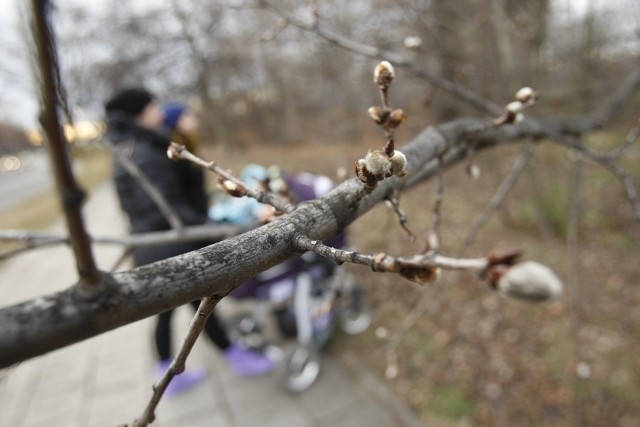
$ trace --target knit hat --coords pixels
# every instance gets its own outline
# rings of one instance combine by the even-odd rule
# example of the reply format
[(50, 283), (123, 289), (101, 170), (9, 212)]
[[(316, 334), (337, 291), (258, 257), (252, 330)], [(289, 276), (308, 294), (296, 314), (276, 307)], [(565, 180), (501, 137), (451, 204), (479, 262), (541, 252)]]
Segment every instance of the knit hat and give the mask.
[(166, 129), (172, 129), (176, 128), (176, 127), (181, 115), (184, 113), (187, 108), (186, 104), (179, 103), (169, 103), (163, 106), (164, 117), (164, 125)]
[(153, 95), (144, 89), (138, 88), (129, 88), (117, 92), (111, 99), (106, 102), (105, 107), (106, 113), (120, 112), (132, 117), (137, 117), (153, 99)]

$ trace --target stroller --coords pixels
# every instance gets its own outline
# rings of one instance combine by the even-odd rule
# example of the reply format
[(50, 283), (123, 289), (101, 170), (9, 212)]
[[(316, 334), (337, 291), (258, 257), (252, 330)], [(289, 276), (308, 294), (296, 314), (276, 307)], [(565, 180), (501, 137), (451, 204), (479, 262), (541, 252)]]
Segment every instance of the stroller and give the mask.
[[(306, 253), (300, 257), (287, 261), (264, 272), (237, 288), (230, 296), (237, 300), (250, 300), (255, 302), (253, 310), (237, 314), (227, 321), (232, 338), (243, 346), (280, 357), (283, 352), (266, 340), (263, 330), (270, 316), (274, 316), (279, 332), (286, 338), (296, 338), (296, 343), (284, 358), (282, 381), (285, 388), (292, 392), (299, 393), (309, 388), (319, 376), (321, 364), (319, 352), (328, 344), (338, 324), (347, 334), (358, 334), (367, 329), (371, 322), (371, 315), (365, 303), (364, 291), (345, 270), (330, 260), (312, 253)], [(321, 196), (334, 186), (330, 178), (304, 173), (289, 176), (281, 174), (273, 167), (268, 170), (258, 165), (248, 165), (239, 176), (248, 185), (268, 185), (270, 190), (285, 195), (294, 201), (310, 200)], [(260, 215), (257, 211), (264, 207), (252, 199), (228, 199), (214, 204), (208, 214), (217, 223), (246, 224), (256, 220)], [(346, 247), (346, 235), (342, 232), (326, 242), (331, 246), (341, 248)]]

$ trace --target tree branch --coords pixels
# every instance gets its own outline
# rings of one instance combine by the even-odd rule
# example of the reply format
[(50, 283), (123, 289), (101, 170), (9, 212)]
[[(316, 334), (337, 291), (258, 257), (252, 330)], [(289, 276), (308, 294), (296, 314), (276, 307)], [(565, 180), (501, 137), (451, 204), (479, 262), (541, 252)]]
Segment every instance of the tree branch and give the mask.
[(50, 2), (46, 0), (32, 0), (32, 6), (34, 25), (34, 38), (38, 53), (38, 63), (40, 71), (42, 106), (41, 124), (47, 136), (51, 162), (59, 195), (60, 195), (66, 222), (80, 280), (78, 284), (90, 295), (96, 291), (96, 286), (100, 280), (100, 274), (94, 260), (90, 243), (83, 221), (81, 210), (85, 194), (76, 181), (72, 171), (71, 163), (65, 138), (63, 134), (58, 113), (59, 97), (61, 90), (59, 83), (59, 72), (56, 57), (55, 42), (49, 19)]
[(475, 153), (493, 147), (500, 143), (527, 138), (554, 138), (563, 136), (560, 130), (573, 128), (574, 119), (568, 126), (557, 120), (527, 119), (517, 124), (495, 127), (475, 135), (471, 142), (468, 138), (469, 133), (487, 124), (486, 120), (460, 119), (435, 127), (429, 127), (414, 138), (412, 142), (401, 148), (407, 159), (407, 176), (403, 178), (393, 177), (381, 181), (375, 191), (365, 193), (361, 182), (354, 178), (344, 182), (322, 198), (302, 204), (294, 211), (264, 226), (196, 251), (125, 272), (102, 276), (103, 286), (107, 291), (91, 301), (79, 297), (77, 290), (73, 288), (0, 309), (0, 367), (4, 367), (190, 302), (208, 294), (215, 298), (223, 298), (237, 286), (260, 272), (299, 254), (294, 245), (294, 239), (302, 234), (312, 240), (325, 240), (338, 233), (397, 189), (405, 189), (433, 176), (437, 169), (437, 158), (441, 156), (443, 168), (450, 167), (467, 156), (472, 145)]
[(218, 302), (216, 298), (205, 297), (201, 301), (199, 306), (191, 321), (187, 333), (179, 351), (159, 382), (153, 386), (153, 392), (150, 400), (141, 417), (137, 419), (133, 422), (132, 427), (144, 427), (155, 421), (155, 410), (168, 386), (172, 379), (176, 376), (184, 372), (186, 360), (203, 329), (207, 321), (213, 312)]
[[(252, 229), (256, 225), (250, 226), (224, 225), (213, 224), (202, 225), (185, 227), (179, 230), (171, 230), (123, 236), (94, 236), (90, 237), (92, 244), (118, 245), (130, 248), (146, 247), (174, 243), (192, 242), (206, 240), (222, 240)], [(35, 249), (47, 246), (70, 243), (69, 237), (61, 234), (28, 230), (0, 230), (0, 241), (25, 243), (27, 247), (5, 252), (0, 254), (0, 261), (29, 249)]]
[(381, 49), (377, 47), (354, 41), (323, 26), (315, 19), (311, 22), (306, 22), (271, 0), (258, 0), (259, 4), (268, 7), (292, 25), (303, 30), (314, 34), (336, 45), (355, 53), (374, 58), (387, 60), (398, 66), (406, 68), (416, 76), (427, 81), (433, 85), (466, 102), (480, 110), (491, 115), (501, 114), (502, 108), (461, 85), (429, 71), (420, 66), (412, 59), (394, 52)]

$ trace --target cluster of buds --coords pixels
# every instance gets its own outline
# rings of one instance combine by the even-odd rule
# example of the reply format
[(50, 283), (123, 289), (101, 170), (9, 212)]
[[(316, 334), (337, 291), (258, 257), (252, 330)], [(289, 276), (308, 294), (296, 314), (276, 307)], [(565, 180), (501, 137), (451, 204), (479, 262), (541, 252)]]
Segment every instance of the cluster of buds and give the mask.
[(489, 263), (483, 275), (488, 281), (491, 287), (508, 296), (530, 302), (545, 302), (556, 298), (562, 293), (563, 284), (551, 269), (537, 262), (531, 261), (516, 263), (517, 259), (522, 253), (518, 250), (513, 250), (497, 254), (497, 253), (490, 254), (488, 258)]
[(397, 176), (402, 177), (406, 175), (406, 170), (407, 160), (405, 155), (398, 150), (393, 149), (392, 138), (384, 150), (377, 150), (369, 151), (364, 159), (357, 160), (355, 164), (355, 171), (357, 178), (371, 189), (375, 189), (379, 181), (392, 176)]
[(511, 102), (505, 106), (505, 111), (501, 116), (494, 120), (494, 124), (497, 126), (505, 124), (518, 123), (524, 118), (523, 111), (528, 108), (534, 105), (539, 97), (539, 93), (530, 87), (523, 87), (516, 92), (515, 101)]
[(373, 79), (381, 94), (382, 105), (369, 107), (368, 113), (375, 123), (383, 127), (386, 133), (388, 140), (383, 150), (373, 150), (368, 152), (366, 157), (355, 162), (355, 174), (371, 191), (376, 188), (379, 181), (392, 176), (402, 177), (406, 175), (407, 160), (405, 155), (394, 148), (393, 133), (407, 117), (402, 109), (392, 109), (388, 102), (388, 90), (395, 76), (394, 67), (387, 61), (382, 61), (375, 66)]

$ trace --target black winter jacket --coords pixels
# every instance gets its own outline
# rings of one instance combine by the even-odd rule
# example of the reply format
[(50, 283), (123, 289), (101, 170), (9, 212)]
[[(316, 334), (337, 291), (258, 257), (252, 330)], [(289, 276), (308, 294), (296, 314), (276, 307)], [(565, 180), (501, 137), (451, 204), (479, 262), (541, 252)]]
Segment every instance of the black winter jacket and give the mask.
[[(119, 149), (126, 147), (126, 151), (132, 161), (158, 190), (172, 207), (185, 225), (201, 225), (208, 221), (207, 212), (207, 196), (204, 188), (202, 171), (185, 161), (172, 161), (167, 156), (167, 148), (170, 141), (166, 136), (140, 127), (131, 118), (113, 113), (107, 118), (108, 138)], [(160, 210), (139, 184), (118, 163), (114, 161), (114, 179), (121, 206), (128, 217), (132, 234), (167, 230), (171, 227)], [(197, 249), (212, 242), (195, 242), (147, 247), (135, 249), (133, 255), (136, 265), (143, 265)]]

